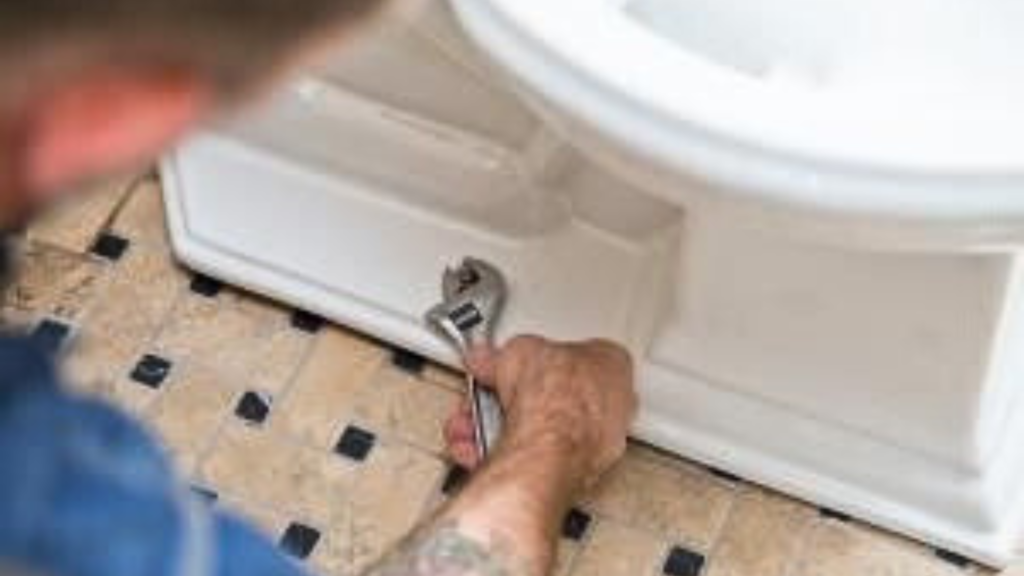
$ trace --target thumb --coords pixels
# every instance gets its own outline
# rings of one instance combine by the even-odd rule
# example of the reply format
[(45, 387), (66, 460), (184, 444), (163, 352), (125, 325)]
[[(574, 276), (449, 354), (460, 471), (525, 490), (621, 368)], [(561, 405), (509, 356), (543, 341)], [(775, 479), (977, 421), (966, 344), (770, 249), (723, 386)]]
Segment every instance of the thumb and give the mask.
[(487, 346), (478, 346), (471, 349), (467, 354), (465, 358), (466, 369), (475, 377), (478, 382), (486, 386), (493, 388), (497, 381), (498, 353), (493, 347)]

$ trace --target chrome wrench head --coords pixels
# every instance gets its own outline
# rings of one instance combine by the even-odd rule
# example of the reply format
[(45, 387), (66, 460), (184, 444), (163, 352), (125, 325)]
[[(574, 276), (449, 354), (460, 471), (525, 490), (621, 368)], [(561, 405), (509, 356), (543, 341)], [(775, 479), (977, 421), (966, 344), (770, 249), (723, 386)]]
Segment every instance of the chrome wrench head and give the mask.
[(487, 262), (473, 258), (465, 258), (458, 267), (445, 269), (442, 280), (442, 293), (444, 301), (430, 310), (427, 315), (428, 322), (455, 343), (464, 356), (474, 346), (488, 345), (492, 343), (496, 326), (505, 305), (507, 285), (501, 272)]

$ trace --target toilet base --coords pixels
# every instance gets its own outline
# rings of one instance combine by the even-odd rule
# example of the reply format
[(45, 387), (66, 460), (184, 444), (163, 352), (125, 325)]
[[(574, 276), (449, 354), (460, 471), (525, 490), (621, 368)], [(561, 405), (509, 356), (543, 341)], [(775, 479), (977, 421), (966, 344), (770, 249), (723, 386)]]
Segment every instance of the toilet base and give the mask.
[(1018, 440), (1024, 432), (1024, 409), (1018, 378), (1024, 367), (1024, 265), (1016, 254), (868, 251), (805, 242), (769, 229), (740, 227), (728, 214), (708, 209), (688, 216), (671, 302), (644, 352), (641, 376), (645, 412), (637, 432), (649, 441), (753, 480), (994, 565), (1004, 565), (1018, 555), (1024, 507), (1024, 452)]
[(449, 364), (457, 362), (447, 345), (425, 328), (421, 315), (439, 299), (442, 268), (470, 254), (500, 266), (511, 281), (510, 306), (498, 336), (532, 331), (558, 338), (609, 337), (628, 344), (637, 358), (642, 407), (634, 435), (658, 446), (996, 566), (1012, 561), (1024, 514), (1024, 452), (1012, 442), (1024, 432), (1024, 411), (1014, 378), (1024, 370), (1024, 271), (1019, 257), (1009, 254), (901, 253), (844, 249), (801, 242), (767, 230), (743, 229), (708, 206), (687, 215), (654, 201), (541, 137), (522, 155), (372, 104), (311, 83), (291, 94), (262, 117), (200, 136), (166, 159), (162, 166), (172, 243), (178, 256), (193, 268), (303, 308)]
[(211, 134), (198, 138), (162, 163), (173, 249), (181, 260), (194, 269), (268, 295), (452, 365), (459, 363), (449, 345), (426, 327), (423, 315), (441, 299), (441, 272), (469, 255), (497, 264), (509, 280), (509, 305), (497, 335), (527, 332), (565, 339), (603, 337), (630, 342), (653, 321), (654, 308), (647, 313), (637, 310), (637, 302), (655, 302), (668, 254), (674, 246), (670, 233), (641, 245), (630, 244), (571, 218), (530, 238), (498, 234), (447, 214), (402, 205), (358, 182), (334, 180), (228, 137)]

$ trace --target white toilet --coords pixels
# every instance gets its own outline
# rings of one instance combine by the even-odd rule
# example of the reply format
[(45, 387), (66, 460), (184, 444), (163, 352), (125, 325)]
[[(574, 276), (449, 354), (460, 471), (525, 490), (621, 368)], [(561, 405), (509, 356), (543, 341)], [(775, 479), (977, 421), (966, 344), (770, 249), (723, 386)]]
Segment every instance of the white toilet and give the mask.
[(421, 314), (439, 299), (439, 271), (466, 254), (500, 265), (511, 280), (512, 296), (503, 334), (534, 330), (558, 337), (607, 336), (628, 343), (638, 359), (643, 408), (635, 435), (654, 444), (992, 564), (1014, 559), (1024, 518), (1024, 409), (1017, 379), (1024, 375), (1024, 275), (1018, 247), (1024, 243), (1024, 113), (1017, 110), (1024, 97), (1024, 5), (1008, 1), (910, 0), (774, 0), (757, 4), (728, 0), (453, 0), (454, 8), (436, 2), (419, 15), (394, 15), (376, 38), (359, 43), (299, 81), (260, 112), (206, 132), (164, 161), (174, 248), (190, 265), (452, 363), (451, 353), (422, 326)]

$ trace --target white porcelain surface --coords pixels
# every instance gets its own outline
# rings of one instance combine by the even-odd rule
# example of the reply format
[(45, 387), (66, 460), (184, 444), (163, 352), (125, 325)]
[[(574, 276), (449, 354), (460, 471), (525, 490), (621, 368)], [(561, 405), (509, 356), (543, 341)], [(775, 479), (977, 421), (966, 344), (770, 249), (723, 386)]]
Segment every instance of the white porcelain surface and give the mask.
[[(542, 0), (454, 2), (469, 32), (522, 81), (522, 88), (554, 111), (547, 116), (575, 141), (587, 141), (586, 151), (672, 201), (733, 203), (754, 218), (840, 244), (866, 230), (890, 250), (898, 243), (914, 247), (991, 246), (1022, 240), (1024, 203), (1017, 181), (1024, 166), (1024, 117), (1015, 105), (1024, 91), (1024, 68), (1017, 57), (1024, 14), (1016, 2), (998, 0), (975, 2), (905, 0), (897, 2), (775, 0), (754, 6), (736, 1), (692, 0), (677, 2), (654, 0), (612, 1), (568, 0), (553, 5)], [(678, 179), (696, 174), (720, 184), (713, 199), (679, 183)], [(822, 222), (789, 217), (814, 212)]]
[(1021, 93), (1016, 58), (1018, 10), (1010, 2), (775, 0), (755, 6), (733, 0), (453, 0), (459, 16), (483, 51), (473, 48), (446, 4), (434, 4), (416, 19), (390, 21), (381, 36), (327, 61), (260, 111), (197, 137), (163, 163), (173, 243), (181, 258), (198, 269), (299, 305), (449, 363), (450, 350), (423, 327), (420, 315), (438, 299), (442, 266), (470, 254), (503, 267), (513, 292), (502, 336), (530, 330), (564, 338), (606, 336), (626, 342), (637, 358), (643, 408), (634, 434), (660, 446), (997, 565), (1014, 557), (1024, 515), (1024, 412), (1018, 379), (1024, 368), (1024, 286), (1019, 246), (1024, 237), (1023, 119), (1003, 105)]

